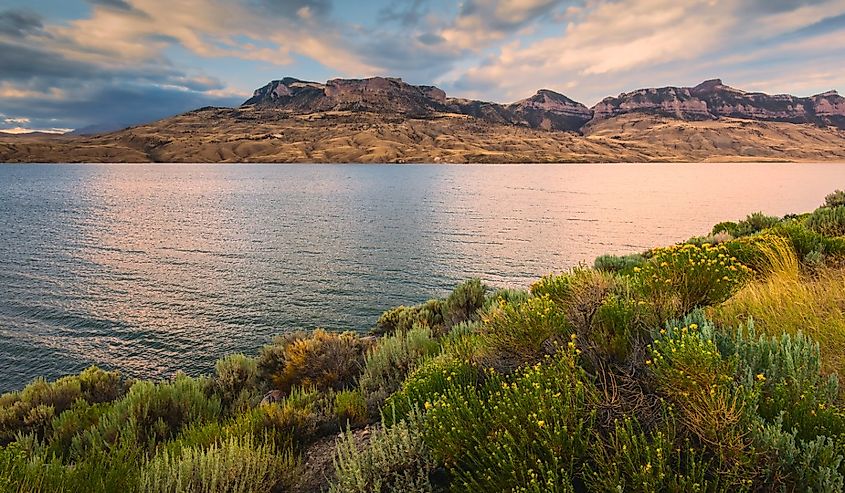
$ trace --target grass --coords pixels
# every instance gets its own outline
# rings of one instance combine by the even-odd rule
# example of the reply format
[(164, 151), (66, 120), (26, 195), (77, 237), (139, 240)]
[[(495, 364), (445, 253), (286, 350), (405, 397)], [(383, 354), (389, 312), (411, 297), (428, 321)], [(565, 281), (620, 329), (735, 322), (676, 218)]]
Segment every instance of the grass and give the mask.
[(818, 341), (821, 347), (823, 362), (822, 369), (826, 372), (837, 372), (845, 376), (845, 269), (825, 269), (811, 276), (799, 274), (796, 265), (773, 273), (764, 280), (749, 284), (728, 301), (712, 310), (713, 318), (723, 324), (751, 318), (758, 332), (774, 336), (803, 333)]

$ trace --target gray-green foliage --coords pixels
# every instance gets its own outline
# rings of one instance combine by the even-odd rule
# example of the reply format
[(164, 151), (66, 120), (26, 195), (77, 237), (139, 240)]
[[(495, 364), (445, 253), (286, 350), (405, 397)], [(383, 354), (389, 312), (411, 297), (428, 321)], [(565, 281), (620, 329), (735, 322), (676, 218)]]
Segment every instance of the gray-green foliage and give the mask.
[(119, 372), (108, 372), (93, 366), (76, 375), (61, 378), (51, 383), (43, 379), (37, 379), (20, 391), (3, 394), (0, 398), (0, 444), (13, 440), (17, 433), (33, 431), (42, 433), (52, 419), (71, 407), (79, 399), (92, 404), (112, 401), (124, 393), (124, 383)]
[(367, 355), (364, 371), (359, 381), (360, 388), (363, 394), (373, 403), (379, 403), (392, 393), (399, 389), (401, 383), (418, 362), (437, 353), (439, 349), (439, 343), (432, 338), (431, 329), (422, 325), (417, 325), (407, 332), (398, 332), (391, 336), (383, 338)]
[(809, 228), (817, 233), (830, 237), (834, 237), (845, 236), (845, 206), (838, 206), (836, 207), (822, 207), (813, 212), (807, 220), (807, 224)]
[(845, 191), (841, 190), (837, 190), (826, 196), (825, 201), (825, 207), (836, 207), (845, 206)]
[(485, 296), (488, 289), (479, 279), (471, 279), (457, 286), (445, 301), (447, 317), (447, 321), (449, 326), (463, 322), (476, 320), (478, 319), (477, 312), (485, 304)]
[(258, 441), (250, 435), (241, 437), (231, 437), (219, 443), (215, 443), (206, 448), (192, 447), (182, 448), (178, 453), (172, 453), (165, 449), (154, 457), (141, 471), (138, 491), (145, 493), (249, 493), (261, 491), (271, 491), (289, 477), (296, 465), (290, 453), (278, 453), (272, 444)]
[(232, 354), (217, 361), (215, 365), (215, 375), (213, 379), (213, 387), (225, 407), (242, 407), (249, 404), (257, 396), (258, 372), (256, 359), (247, 357), (242, 354)]
[(336, 477), (329, 490), (332, 493), (369, 493), (376, 492), (425, 493), (433, 491), (428, 474), (434, 469), (435, 464), (423, 439), (417, 417), (413, 416), (407, 421), (402, 421), (390, 427), (383, 426), (371, 433), (369, 440), (366, 444), (359, 445), (351, 432), (346, 432), (338, 442), (335, 463)]

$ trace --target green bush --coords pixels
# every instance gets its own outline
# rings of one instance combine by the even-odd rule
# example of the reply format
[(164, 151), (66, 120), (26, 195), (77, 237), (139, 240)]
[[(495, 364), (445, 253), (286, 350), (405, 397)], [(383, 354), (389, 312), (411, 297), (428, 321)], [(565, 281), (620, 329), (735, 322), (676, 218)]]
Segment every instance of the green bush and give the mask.
[(335, 470), (335, 478), (332, 482), (329, 491), (333, 493), (364, 493), (379, 492), (424, 493), (434, 491), (428, 477), (435, 465), (423, 439), (419, 423), (414, 419), (400, 422), (390, 427), (384, 426), (372, 432), (368, 442), (361, 446), (352, 433), (346, 432), (338, 442), (334, 464)]
[(291, 477), (296, 465), (290, 453), (284, 452), (278, 453), (271, 443), (263, 443), (249, 435), (242, 437), (233, 437), (205, 448), (186, 447), (177, 454), (172, 454), (165, 450), (156, 455), (144, 468), (140, 475), (138, 491), (146, 493), (248, 493), (260, 491), (271, 491), (291, 481)]
[(363, 373), (359, 381), (359, 385), (362, 392), (373, 405), (377, 406), (400, 387), (401, 383), (418, 362), (437, 353), (440, 348), (436, 340), (432, 338), (430, 329), (426, 326), (417, 325), (407, 332), (397, 332), (390, 336), (382, 338), (375, 347), (368, 352)]
[(410, 330), (417, 324), (422, 324), (427, 326), (436, 332), (443, 330), (446, 318), (444, 314), (446, 310), (445, 304), (442, 300), (432, 299), (420, 305), (408, 307), (401, 306), (385, 311), (378, 320), (375, 327), (372, 332), (377, 335), (387, 335)]
[(521, 303), (514, 305), (503, 302), (495, 309), (490, 311), (485, 317), (483, 329), (486, 337), (486, 342), (490, 352), (488, 361), (489, 365), (498, 366), (505, 370), (538, 360), (553, 349), (551, 345), (556, 339), (565, 338), (572, 332), (564, 310), (547, 295), (531, 297)]
[(685, 430), (695, 437), (717, 459), (720, 469), (735, 471), (746, 466), (751, 457), (747, 430), (751, 424), (756, 400), (756, 389), (735, 384), (734, 377), (736, 373), (736, 362), (723, 358), (718, 348), (712, 324), (689, 322), (700, 318), (700, 313), (682, 321), (671, 323), (656, 336), (647, 365), (651, 367), (659, 392), (671, 402)]
[(698, 246), (686, 244), (663, 248), (652, 250), (653, 256), (640, 268), (635, 268), (634, 281), (645, 301), (655, 307), (664, 319), (682, 315), (697, 307), (713, 305), (725, 301), (748, 279), (751, 270), (731, 255), (727, 247), (723, 245), (715, 246), (708, 245)]
[(0, 449), (0, 491), (6, 492), (27, 493), (57, 492), (64, 493), (86, 492), (97, 493), (115, 493), (135, 490), (138, 474), (138, 464), (143, 461), (143, 453), (132, 444), (124, 444), (108, 448), (95, 448), (88, 451), (81, 457), (70, 463), (66, 463), (42, 446), (33, 435), (19, 437), (18, 441)]
[(457, 286), (447, 298), (445, 302), (445, 309), (447, 316), (448, 325), (451, 326), (463, 322), (477, 320), (478, 318), (477, 312), (484, 305), (487, 288), (479, 279), (471, 279)]
[(20, 391), (0, 395), (0, 445), (12, 441), (17, 433), (27, 433), (34, 430), (41, 434), (52, 419), (71, 407), (76, 401), (81, 399), (93, 404), (112, 401), (124, 393), (124, 383), (118, 372), (108, 372), (92, 366), (75, 376), (63, 377), (51, 383), (43, 379), (37, 379)]
[(780, 218), (766, 215), (761, 212), (756, 212), (746, 217), (746, 219), (736, 222), (725, 222), (717, 224), (713, 229), (711, 234), (716, 235), (720, 233), (727, 233), (733, 237), (737, 238), (754, 234), (776, 225), (782, 220)]
[(444, 464), (453, 477), (452, 491), (543, 491), (544, 486), (551, 484), (556, 488), (547, 491), (570, 491), (572, 474), (579, 468), (590, 442), (590, 433), (595, 417), (596, 390), (577, 364), (576, 350), (572, 344), (554, 355), (544, 358), (543, 362), (523, 369), (509, 377), (491, 370), (479, 387), (468, 387), (462, 383), (451, 383), (435, 401), (426, 403), (425, 438), (438, 462)]
[(363, 395), (358, 391), (343, 391), (336, 394), (334, 408), (336, 416), (342, 427), (348, 423), (355, 425), (361, 425), (367, 422), (368, 415), (367, 402)]
[(224, 407), (237, 409), (247, 407), (257, 398), (258, 376), (257, 359), (247, 357), (242, 354), (234, 354), (218, 360), (215, 365), (215, 375), (213, 379), (213, 386), (215, 393), (219, 396)]
[(590, 454), (592, 461), (585, 472), (585, 482), (589, 491), (599, 493), (620, 491), (649, 493), (658, 492), (701, 492), (714, 491), (718, 489), (707, 477), (709, 463), (687, 440), (682, 441), (671, 431), (657, 430), (650, 434), (642, 431), (634, 419), (615, 421), (613, 430), (606, 439), (601, 439), (598, 446), (591, 448)]
[(728, 342), (733, 346), (729, 349), (738, 356), (746, 374), (746, 381), (757, 382), (760, 388), (760, 395), (757, 411), (761, 417), (771, 423), (777, 421), (786, 432), (794, 432), (800, 440), (811, 441), (820, 436), (837, 436), (845, 434), (845, 415), (837, 406), (839, 391), (838, 380), (835, 374), (824, 376), (822, 372), (819, 345), (799, 331), (796, 335), (783, 334), (779, 337), (755, 336), (753, 322), (749, 322), (747, 328), (738, 330), (736, 336)]
[(99, 419), (97, 427), (83, 433), (82, 437), (89, 446), (95, 448), (104, 443), (128, 442), (142, 449), (152, 448), (156, 444), (174, 437), (185, 426), (192, 423), (215, 420), (221, 415), (222, 407), (220, 400), (217, 396), (208, 396), (206, 392), (207, 382), (178, 374), (172, 381), (157, 384), (147, 381), (139, 381), (133, 384), (126, 396), (114, 403)]
[(828, 237), (836, 237), (845, 236), (845, 206), (840, 206), (836, 207), (826, 207), (820, 208), (813, 212), (807, 220), (807, 224), (810, 229), (818, 233)]
[(594, 269), (599, 271), (618, 274), (628, 274), (632, 273), (634, 267), (641, 267), (646, 260), (642, 254), (633, 254), (624, 256), (608, 255), (604, 255), (596, 258), (594, 262)]
[(830, 194), (825, 197), (825, 207), (838, 207), (845, 206), (845, 191), (841, 190), (837, 190)]
[(465, 386), (472, 387), (478, 382), (479, 372), (471, 363), (458, 359), (451, 354), (442, 354), (424, 362), (410, 374), (403, 384), (400, 390), (389, 397), (385, 403), (384, 408), (385, 419), (390, 423), (404, 419), (415, 410), (425, 408), (425, 402), (429, 404), (445, 393), (446, 389)]

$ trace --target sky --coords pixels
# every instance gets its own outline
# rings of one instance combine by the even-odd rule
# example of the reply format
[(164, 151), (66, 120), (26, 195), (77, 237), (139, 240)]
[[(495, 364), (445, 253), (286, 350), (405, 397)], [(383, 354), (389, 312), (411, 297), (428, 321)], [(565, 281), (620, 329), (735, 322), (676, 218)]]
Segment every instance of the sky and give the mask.
[(268, 81), (288, 76), (323, 82), (334, 77), (359, 78), (379, 75), (399, 77), (414, 84), (436, 84), (452, 96), (509, 103), (532, 95), (540, 88), (553, 89), (589, 106), (608, 96), (643, 87), (692, 85), (715, 77), (739, 89), (806, 96), (845, 86), (845, 0), (465, 0), (461, 2), (425, 0), (0, 0), (0, 131), (20, 132), (112, 127), (150, 121), (203, 106), (237, 106)]

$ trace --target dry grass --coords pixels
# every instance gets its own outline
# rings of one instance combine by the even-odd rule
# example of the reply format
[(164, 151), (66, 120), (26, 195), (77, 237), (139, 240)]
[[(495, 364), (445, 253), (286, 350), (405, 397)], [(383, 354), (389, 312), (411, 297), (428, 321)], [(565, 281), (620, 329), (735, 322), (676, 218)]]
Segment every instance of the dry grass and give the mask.
[(800, 331), (810, 336), (820, 344), (823, 371), (845, 375), (845, 268), (830, 268), (817, 271), (811, 276), (800, 274), (793, 252), (792, 257), (783, 258), (780, 265), (765, 279), (748, 285), (728, 301), (711, 311), (716, 321), (729, 326), (735, 326), (751, 317), (758, 332), (776, 336), (786, 333), (794, 334)]

